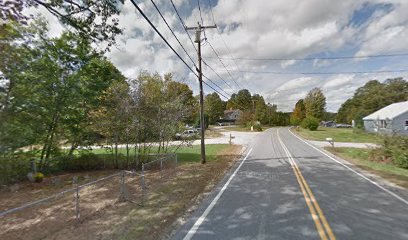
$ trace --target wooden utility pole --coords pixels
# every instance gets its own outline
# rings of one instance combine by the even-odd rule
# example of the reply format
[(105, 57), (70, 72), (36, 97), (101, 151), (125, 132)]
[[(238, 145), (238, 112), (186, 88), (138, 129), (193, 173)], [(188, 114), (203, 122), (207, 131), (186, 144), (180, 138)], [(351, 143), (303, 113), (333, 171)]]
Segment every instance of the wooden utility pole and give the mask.
[(255, 121), (255, 103), (257, 100), (252, 99), (251, 102), (252, 100), (253, 111), (252, 118), (251, 131), (255, 130), (254, 129)]
[(199, 22), (197, 27), (186, 27), (186, 30), (195, 30), (195, 41), (193, 42), (197, 43), (198, 47), (198, 69), (196, 69), (198, 73), (198, 77), (200, 90), (200, 122), (201, 144), (201, 163), (204, 164), (206, 163), (205, 148), (204, 134), (205, 134), (204, 112), (204, 96), (203, 89), (202, 72), (202, 68), (201, 64), (202, 60), (201, 55), (201, 31), (208, 28), (217, 28), (217, 26), (216, 25), (210, 26), (201, 26)]

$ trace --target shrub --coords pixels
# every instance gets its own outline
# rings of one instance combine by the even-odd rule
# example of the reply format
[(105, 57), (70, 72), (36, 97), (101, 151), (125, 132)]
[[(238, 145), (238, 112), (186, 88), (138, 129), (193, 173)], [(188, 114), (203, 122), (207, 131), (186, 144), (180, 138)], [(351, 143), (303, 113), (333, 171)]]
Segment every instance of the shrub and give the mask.
[(370, 155), (370, 159), (376, 161), (387, 162), (391, 162), (395, 165), (399, 167), (408, 169), (408, 137), (398, 136), (385, 136), (382, 143), (380, 148), (373, 150)]
[(254, 127), (255, 130), (258, 131), (262, 131), (263, 130), (261, 124), (256, 124)]
[(312, 131), (318, 130), (317, 129), (319, 125), (319, 120), (317, 118), (310, 116), (307, 117), (302, 121), (301, 126), (306, 129), (308, 129)]
[(44, 178), (44, 174), (40, 172), (37, 172), (34, 176), (34, 178), (35, 182), (40, 183), (42, 182)]

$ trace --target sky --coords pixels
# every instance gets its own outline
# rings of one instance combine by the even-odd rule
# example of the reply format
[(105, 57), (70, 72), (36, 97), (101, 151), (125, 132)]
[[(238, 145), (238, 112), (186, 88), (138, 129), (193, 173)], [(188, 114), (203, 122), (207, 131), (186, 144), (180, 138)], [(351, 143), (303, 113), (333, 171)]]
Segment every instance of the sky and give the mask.
[[(305, 96), (309, 90), (320, 86), (327, 99), (327, 111), (336, 112), (343, 102), (352, 96), (355, 90), (370, 80), (384, 81), (389, 78), (400, 77), (407, 79), (408, 72), (392, 72), (396, 70), (408, 70), (408, 56), (366, 58), (363, 56), (398, 54), (408, 54), (408, 0), (373, 0), (369, 1), (349, 0), (336, 1), (330, 0), (217, 0), (200, 0), (201, 18), (197, 0), (172, 0), (186, 25), (192, 27), (203, 19), (204, 25), (217, 25), (218, 29), (206, 29), (205, 34), (207, 40), (202, 43), (203, 58), (219, 75), (203, 64), (203, 73), (223, 89), (217, 90), (227, 96), (245, 87), (253, 94), (257, 93), (264, 96), (266, 102), (277, 104), (280, 111), (292, 111), (296, 102)], [(198, 94), (198, 79), (173, 53), (142, 17), (129, 0), (125, 0), (119, 19), (119, 25), (124, 31), (118, 38), (117, 44), (106, 55), (126, 77), (136, 78), (140, 71), (145, 70), (162, 74), (173, 73), (175, 80), (186, 83)], [(197, 62), (197, 54), (173, 8), (170, 0), (154, 0), (178, 38), (193, 60)], [(163, 21), (150, 0), (136, 0), (139, 6), (163, 35), (189, 65), (194, 69), (194, 64), (184, 52)], [(49, 21), (52, 37), (60, 34), (62, 29), (55, 18), (42, 11)], [(205, 86), (204, 90), (207, 95), (214, 90)], [(360, 58), (329, 59), (343, 56)], [(222, 60), (218, 59), (211, 47), (213, 47)], [(386, 71), (381, 73), (371, 73), (375, 71)], [(191, 35), (194, 39), (194, 31)]]

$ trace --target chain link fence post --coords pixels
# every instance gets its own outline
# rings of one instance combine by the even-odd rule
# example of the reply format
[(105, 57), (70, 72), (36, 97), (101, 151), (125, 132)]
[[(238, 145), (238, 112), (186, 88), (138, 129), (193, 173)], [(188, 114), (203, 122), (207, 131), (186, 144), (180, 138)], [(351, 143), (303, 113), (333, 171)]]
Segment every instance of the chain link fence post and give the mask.
[(145, 178), (144, 163), (142, 163), (142, 169), (141, 182), (142, 198), (141, 205), (144, 206), (145, 196)]
[(161, 156), (160, 161), (160, 177), (162, 180), (163, 176), (162, 170), (163, 168), (163, 159)]
[(79, 221), (80, 217), (80, 202), (79, 197), (80, 199), (79, 192), (80, 188), (79, 187), (78, 178), (79, 177), (75, 176), (73, 178), (73, 185), (75, 189), (74, 195), (75, 201), (75, 217), (76, 221)]
[(128, 200), (127, 191), (125, 184), (125, 171), (122, 171), (120, 177), (121, 175), (120, 180), (120, 190), (119, 201), (122, 202), (126, 201)]

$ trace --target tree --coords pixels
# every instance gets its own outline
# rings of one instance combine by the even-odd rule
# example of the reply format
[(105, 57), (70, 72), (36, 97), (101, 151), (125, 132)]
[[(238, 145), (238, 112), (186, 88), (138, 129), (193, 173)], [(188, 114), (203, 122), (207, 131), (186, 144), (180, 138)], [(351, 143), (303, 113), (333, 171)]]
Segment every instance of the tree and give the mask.
[(355, 120), (357, 126), (362, 128), (363, 124), (362, 118), (384, 107), (393, 103), (408, 100), (408, 82), (401, 78), (397, 78), (393, 79), (388, 79), (382, 83), (376, 80), (372, 80), (368, 82), (363, 86), (357, 89), (352, 98), (345, 101), (341, 106), (336, 117), (337, 122), (350, 123)]
[[(89, 112), (98, 105), (99, 98), (112, 82), (123, 77), (119, 71), (108, 61), (92, 49), (91, 44), (87, 39), (71, 33), (63, 33), (61, 37), (49, 39), (40, 31), (34, 41), (27, 45), (14, 45), (15, 41), (10, 41), (9, 47), (19, 52), (17, 61), (22, 63), (18, 69), (12, 68), (15, 63), (12, 58), (1, 66), (1, 70), (9, 81), (7, 106), (2, 114), (2, 136), (0, 145), (8, 147), (12, 150), (17, 148), (33, 144), (42, 144), (42, 149), (40, 154), (41, 160), (47, 161), (52, 154), (58, 153), (59, 142), (63, 140), (72, 144), (71, 152), (90, 135), (86, 128)], [(20, 137), (11, 137), (18, 132)]]
[(263, 96), (262, 96), (258, 94), (254, 94), (252, 97), (252, 104), (254, 104), (254, 119), (262, 123), (263, 124), (267, 124), (268, 122), (268, 108), (264, 100)]
[(294, 111), (292, 113), (290, 119), (292, 125), (299, 125), (303, 120), (306, 116), (306, 110), (305, 106), (304, 101), (303, 99), (300, 99), (295, 105)]
[(317, 130), (317, 129), (319, 125), (319, 119), (316, 118), (312, 116), (308, 116), (301, 122), (301, 126), (306, 129), (313, 131)]
[(216, 92), (206, 95), (205, 100), (205, 111), (208, 115), (210, 125), (216, 123), (219, 119), (223, 117), (225, 108), (224, 103)]
[(307, 94), (304, 100), (304, 103), (306, 111), (306, 116), (311, 116), (316, 118), (320, 120), (323, 116), (325, 109), (326, 103), (326, 99), (321, 89), (319, 88), (314, 88)]
[[(76, 0), (78, 1), (67, 0), (4, 0), (4, 4), (0, 4), (0, 18), (6, 21), (10, 20), (22, 24), (26, 24), (35, 17), (27, 14), (24, 10), (34, 7), (35, 8), (43, 8), (53, 15), (63, 24), (69, 27), (77, 33), (95, 42), (107, 41), (109, 46), (115, 42), (115, 36), (122, 33), (121, 29), (118, 28), (118, 20), (117, 16), (120, 12), (121, 7), (125, 0)], [(0, 24), (0, 31), (2, 27)]]
[(238, 109), (242, 110), (243, 111), (252, 111), (252, 101), (251, 103), (252, 98), (250, 92), (246, 89), (242, 89), (236, 94), (232, 94), (230, 99), (228, 100), (227, 104), (227, 108)]

